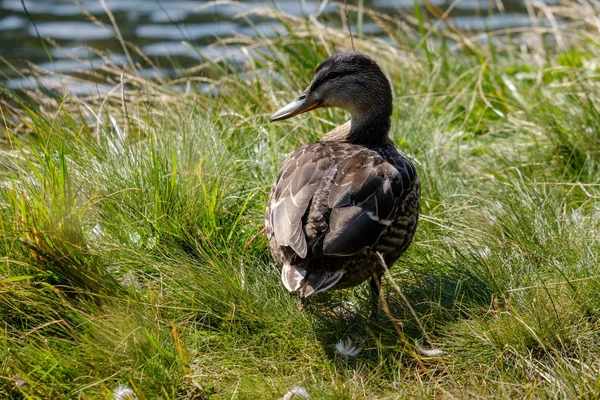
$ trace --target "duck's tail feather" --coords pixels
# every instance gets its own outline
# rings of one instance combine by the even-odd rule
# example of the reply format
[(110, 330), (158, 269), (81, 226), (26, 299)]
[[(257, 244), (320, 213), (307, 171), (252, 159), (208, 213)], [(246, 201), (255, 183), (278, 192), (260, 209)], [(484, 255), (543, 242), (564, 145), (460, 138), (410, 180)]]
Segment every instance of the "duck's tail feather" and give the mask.
[(300, 289), (303, 280), (307, 273), (307, 271), (296, 265), (292, 265), (288, 263), (283, 265), (281, 275), (281, 279), (284, 285), (288, 291), (293, 293)]
[(344, 270), (337, 270), (333, 271), (320, 271), (309, 273), (298, 291), (302, 299), (312, 294), (324, 291), (332, 287), (339, 282), (339, 281), (343, 276), (345, 272)]
[(345, 272), (344, 270), (327, 271), (314, 271), (308, 272), (300, 266), (295, 265), (285, 264), (282, 269), (282, 281), (287, 290), (291, 292), (298, 292), (301, 298), (305, 298), (312, 294), (327, 290), (334, 286), (343, 276)]

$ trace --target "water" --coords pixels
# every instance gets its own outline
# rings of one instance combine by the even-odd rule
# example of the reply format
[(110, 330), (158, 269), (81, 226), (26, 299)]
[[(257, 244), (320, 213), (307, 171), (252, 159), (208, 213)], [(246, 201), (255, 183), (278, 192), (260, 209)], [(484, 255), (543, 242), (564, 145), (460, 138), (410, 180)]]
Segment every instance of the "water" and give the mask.
[[(106, 6), (110, 9), (125, 40), (133, 42), (168, 75), (174, 64), (185, 67), (194, 65), (204, 56), (214, 57), (218, 56), (239, 57), (239, 49), (210, 46), (216, 37), (225, 38), (238, 33), (252, 37), (259, 35), (272, 36), (286, 31), (278, 22), (252, 17), (254, 28), (243, 19), (234, 17), (244, 12), (273, 5), (282, 10), (298, 16), (313, 15), (320, 12), (320, 18), (334, 22), (339, 20), (339, 11), (329, 2), (321, 9), (322, 2), (318, 0), (248, 1), (238, 4), (212, 5), (205, 1), (179, 0), (106, 0)], [(74, 72), (93, 68), (103, 62), (90, 49), (111, 50), (114, 54), (110, 60), (119, 66), (127, 61), (100, 0), (80, 0), (79, 5), (72, 0), (25, 0), (26, 12), (21, 0), (0, 0), (0, 56), (19, 69), (26, 67), (28, 62), (59, 72)], [(458, 29), (479, 30), (530, 25), (523, 0), (460, 0), (450, 15)], [(392, 16), (413, 12), (413, 0), (366, 0), (364, 6)], [(14, 80), (15, 72), (5, 63), (0, 63), (0, 71), (9, 87), (21, 86), (24, 82)], [(374, 35), (383, 34), (378, 25), (365, 19), (364, 34)], [(52, 39), (65, 50), (58, 50), (51, 47), (45, 49), (37, 35)], [(445, 10), (452, 2), (444, 0), (431, 0), (433, 4)], [(86, 63), (71, 60), (72, 56), (82, 58)], [(150, 70), (141, 72), (149, 76), (158, 72)], [(499, 12), (497, 4), (502, 1), (503, 12)], [(357, 2), (349, 0), (350, 5)]]

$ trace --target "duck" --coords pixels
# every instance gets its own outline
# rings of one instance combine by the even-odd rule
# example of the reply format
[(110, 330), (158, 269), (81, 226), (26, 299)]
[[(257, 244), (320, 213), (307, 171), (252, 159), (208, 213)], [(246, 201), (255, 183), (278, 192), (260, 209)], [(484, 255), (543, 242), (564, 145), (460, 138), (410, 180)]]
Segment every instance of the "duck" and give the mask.
[(269, 116), (271, 122), (282, 121), (315, 109), (333, 107), (345, 109), (350, 113), (350, 120), (328, 132), (318, 141), (303, 145), (285, 157), (278, 176), (271, 189), (265, 212), (265, 228), (271, 254), (281, 269), (281, 280), (286, 289), (299, 297), (298, 309), (303, 310), (308, 297), (320, 292), (354, 287), (370, 279), (370, 292), (372, 301), (378, 303), (382, 276), (408, 248), (416, 231), (420, 209), (420, 184), (414, 164), (397, 149), (389, 135), (393, 108), (393, 97), (390, 82), (374, 60), (361, 52), (351, 51), (336, 54), (326, 59), (315, 69), (310, 85), (298, 97)]

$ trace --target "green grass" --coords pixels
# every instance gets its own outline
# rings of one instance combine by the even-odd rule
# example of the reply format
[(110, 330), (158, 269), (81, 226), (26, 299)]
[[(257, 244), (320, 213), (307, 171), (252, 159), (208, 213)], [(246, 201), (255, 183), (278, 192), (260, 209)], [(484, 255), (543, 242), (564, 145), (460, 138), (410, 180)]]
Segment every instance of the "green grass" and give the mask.
[[(351, 48), (346, 32), (270, 10), (266, 12), (290, 28), (286, 36), (254, 40), (242, 70), (208, 60), (202, 66), (204, 81), (219, 87), (220, 95), (205, 93), (191, 75), (176, 82), (144, 80), (111, 65), (79, 79), (111, 84), (115, 90), (82, 98), (39, 90), (18, 94), (0, 89), (0, 230), (0, 398), (111, 398), (118, 384), (128, 385), (140, 399), (280, 398), (294, 386), (303, 386), (314, 399), (407, 398), (594, 398), (600, 396), (600, 85), (600, 38), (592, 33), (600, 22), (598, 5), (592, 1), (545, 9), (566, 22), (556, 30), (542, 25), (519, 32), (490, 32), (479, 37), (408, 17), (402, 34), (392, 19), (363, 10), (385, 28), (390, 40), (353, 38), (356, 49), (374, 56), (391, 79), (396, 93), (392, 138), (415, 163), (422, 181), (423, 213), (414, 244), (391, 271), (397, 290), (388, 279), (383, 286), (390, 314), (370, 320), (367, 287), (318, 296), (309, 311), (299, 313), (294, 297), (285, 292), (261, 229), (266, 198), (285, 153), (320, 136), (347, 117), (341, 110), (322, 110), (278, 124), (269, 124), (267, 115), (305, 88), (316, 65), (330, 54)], [(341, 338), (350, 338), (364, 349), (356, 359), (343, 360), (333, 347)], [(360, 313), (345, 318), (326, 312), (346, 300), (356, 303)], [(416, 347), (443, 349), (440, 357), (422, 356)], [(419, 319), (418, 324), (401, 295), (405, 295)], [(428, 46), (420, 40), (419, 29), (428, 33)], [(533, 45), (520, 45), (523, 33)], [(188, 92), (177, 89), (188, 82)]]

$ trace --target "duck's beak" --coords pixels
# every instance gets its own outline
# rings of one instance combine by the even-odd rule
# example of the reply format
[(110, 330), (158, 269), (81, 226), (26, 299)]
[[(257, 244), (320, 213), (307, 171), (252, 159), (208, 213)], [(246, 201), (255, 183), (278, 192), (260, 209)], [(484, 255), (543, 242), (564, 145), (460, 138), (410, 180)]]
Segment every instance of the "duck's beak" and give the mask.
[(316, 100), (312, 99), (312, 96), (309, 96), (304, 92), (294, 100), (288, 104), (278, 110), (269, 117), (271, 122), (283, 120), (290, 118), (297, 115), (319, 107), (321, 105)]

